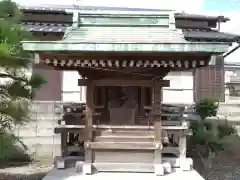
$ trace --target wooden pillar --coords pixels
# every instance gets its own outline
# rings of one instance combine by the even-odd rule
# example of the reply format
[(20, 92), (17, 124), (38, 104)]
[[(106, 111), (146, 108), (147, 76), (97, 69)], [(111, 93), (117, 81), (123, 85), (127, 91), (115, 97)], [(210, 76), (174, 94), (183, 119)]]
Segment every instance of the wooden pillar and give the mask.
[(158, 175), (164, 175), (164, 170), (162, 164), (162, 151), (161, 132), (161, 101), (162, 103), (161, 96), (162, 96), (161, 93), (162, 92), (160, 87), (155, 85), (155, 79), (153, 80), (152, 93), (152, 115), (154, 126), (154, 132), (156, 148), (154, 151), (154, 160), (155, 174)]
[(104, 106), (102, 110), (103, 112), (101, 113), (103, 113), (101, 121), (104, 123), (106, 123), (108, 118), (108, 107), (106, 106), (108, 106), (107, 91), (107, 87), (102, 87), (102, 94), (103, 106)]
[[(86, 129), (85, 127), (86, 133), (86, 142), (92, 142), (93, 138), (93, 109), (94, 111), (93, 103), (94, 87), (93, 83), (91, 79), (88, 79), (87, 81), (87, 85), (86, 102)], [(85, 161), (83, 165), (83, 174), (91, 174), (92, 168), (93, 156), (92, 149), (86, 145), (85, 146)]]
[(141, 106), (140, 112), (143, 117), (144, 115), (144, 103), (145, 105), (144, 101), (145, 93), (145, 88), (144, 87), (140, 87), (140, 91), (141, 95), (140, 93), (141, 98), (140, 96), (141, 101), (140, 108)]
[(61, 154), (63, 158), (66, 157), (67, 157), (68, 153), (68, 148), (67, 139), (68, 133), (67, 132), (63, 132), (62, 134), (61, 132)]

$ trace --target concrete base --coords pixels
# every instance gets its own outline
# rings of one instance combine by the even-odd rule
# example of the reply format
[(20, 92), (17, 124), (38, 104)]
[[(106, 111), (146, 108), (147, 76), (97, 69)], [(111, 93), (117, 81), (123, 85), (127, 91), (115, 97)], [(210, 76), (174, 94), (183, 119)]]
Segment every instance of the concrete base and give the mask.
[(92, 164), (90, 163), (83, 163), (82, 170), (82, 174), (87, 175), (93, 174), (92, 173)]
[(157, 180), (161, 177), (161, 180), (174, 180), (178, 179), (193, 180), (204, 180), (204, 178), (198, 174), (195, 170), (187, 171), (177, 170), (177, 169), (166, 175), (160, 177), (155, 175), (154, 173), (98, 173), (91, 175), (84, 175), (78, 172), (77, 173), (75, 168), (71, 168), (59, 170), (55, 168), (54, 168), (41, 180), (80, 180), (78, 179), (85, 180), (102, 180), (123, 179), (138, 179), (142, 178), (146, 179)]
[(159, 176), (163, 176), (164, 174), (164, 169), (162, 164), (155, 164), (154, 169), (154, 171), (155, 175)]

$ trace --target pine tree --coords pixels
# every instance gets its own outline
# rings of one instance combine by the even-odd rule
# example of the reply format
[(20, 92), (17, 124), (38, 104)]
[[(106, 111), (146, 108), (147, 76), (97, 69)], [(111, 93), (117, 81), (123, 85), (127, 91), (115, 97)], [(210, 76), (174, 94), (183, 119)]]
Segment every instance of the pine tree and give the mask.
[(33, 56), (32, 54), (23, 50), (21, 43), (24, 40), (28, 40), (32, 37), (30, 33), (25, 31), (21, 29), (20, 22), (22, 15), (20, 10), (16, 3), (15, 3), (10, 0), (4, 0), (0, 2), (0, 131), (12, 130), (13, 125), (21, 124), (29, 120), (29, 112), (31, 99), (34, 95), (34, 90), (40, 87), (45, 81), (40, 75), (36, 74), (32, 75), (32, 77), (28, 77), (26, 73), (29, 68), (32, 64)]

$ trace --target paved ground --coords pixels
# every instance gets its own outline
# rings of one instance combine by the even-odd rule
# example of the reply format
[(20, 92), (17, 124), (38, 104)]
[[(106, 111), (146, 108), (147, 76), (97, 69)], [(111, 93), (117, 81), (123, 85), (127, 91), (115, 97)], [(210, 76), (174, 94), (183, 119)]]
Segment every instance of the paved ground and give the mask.
[(3, 169), (0, 169), (0, 180), (42, 180), (43, 177), (51, 170), (53, 166), (52, 165), (40, 166), (36, 164), (32, 164), (34, 165), (30, 165), (19, 167), (15, 167)]
[(181, 171), (170, 173), (169, 175), (161, 176), (156, 176), (152, 173), (99, 173), (92, 175), (82, 175), (78, 173), (77, 174), (74, 168), (62, 170), (58, 170), (54, 168), (41, 180), (80, 180), (78, 179), (85, 180), (104, 180), (123, 179), (147, 179), (151, 178), (151, 180), (160, 180), (158, 179), (165, 180), (174, 180), (178, 179), (193, 180), (204, 180), (204, 178), (199, 175), (195, 170), (189, 171), (184, 171), (186, 172)]

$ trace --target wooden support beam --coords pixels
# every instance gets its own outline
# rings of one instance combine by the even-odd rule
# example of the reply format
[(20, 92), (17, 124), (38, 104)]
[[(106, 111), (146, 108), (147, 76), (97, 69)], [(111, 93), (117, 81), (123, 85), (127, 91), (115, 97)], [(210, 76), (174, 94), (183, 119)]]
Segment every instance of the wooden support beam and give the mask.
[[(85, 129), (86, 131), (86, 142), (84, 143), (92, 142), (93, 138), (93, 107), (94, 103), (93, 102), (93, 98), (94, 86), (92, 81), (90, 80), (88, 80), (87, 83), (87, 90), (86, 107), (86, 125)], [(92, 149), (91, 149), (86, 146), (85, 147), (85, 162), (83, 166), (83, 173), (86, 174), (91, 174), (93, 158), (93, 154)]]
[(62, 132), (61, 135), (61, 153), (62, 157), (67, 157), (68, 151), (67, 140), (68, 132)]
[[(100, 130), (110, 130), (108, 129), (117, 130), (136, 130), (147, 131), (155, 129), (155, 127), (153, 126), (124, 126), (100, 125), (93, 125), (93, 131)], [(64, 132), (70, 132), (77, 133), (82, 131), (87, 127), (84, 125), (75, 125), (75, 127), (72, 127), (72, 124), (70, 127), (67, 125), (64, 126), (55, 128), (54, 129), (54, 133), (56, 134)], [(165, 130), (176, 134), (179, 134), (182, 129), (184, 131), (182, 132), (186, 135), (187, 135), (191, 134), (191, 130), (184, 128), (186, 127), (178, 126), (160, 126), (161, 130)]]
[(162, 164), (162, 148), (163, 148), (161, 139), (161, 96), (162, 90), (156, 84), (155, 78), (152, 82), (152, 100), (153, 98), (152, 105), (152, 116), (154, 124), (154, 134), (155, 138), (156, 148), (154, 152), (154, 156), (155, 172), (156, 175), (164, 175), (164, 170)]
[[(100, 79), (98, 80), (92, 80), (93, 84), (96, 86), (116, 86), (133, 87), (137, 87), (135, 86), (142, 87), (152, 87), (152, 80), (137, 80), (119, 79)], [(155, 86), (158, 87), (169, 87), (170, 85), (170, 81), (168, 80), (156, 80), (155, 82)], [(78, 86), (86, 86), (88, 80), (86, 79), (79, 79), (78, 82)]]
[(78, 86), (87, 86), (87, 81), (89, 80), (85, 79), (78, 79)]

